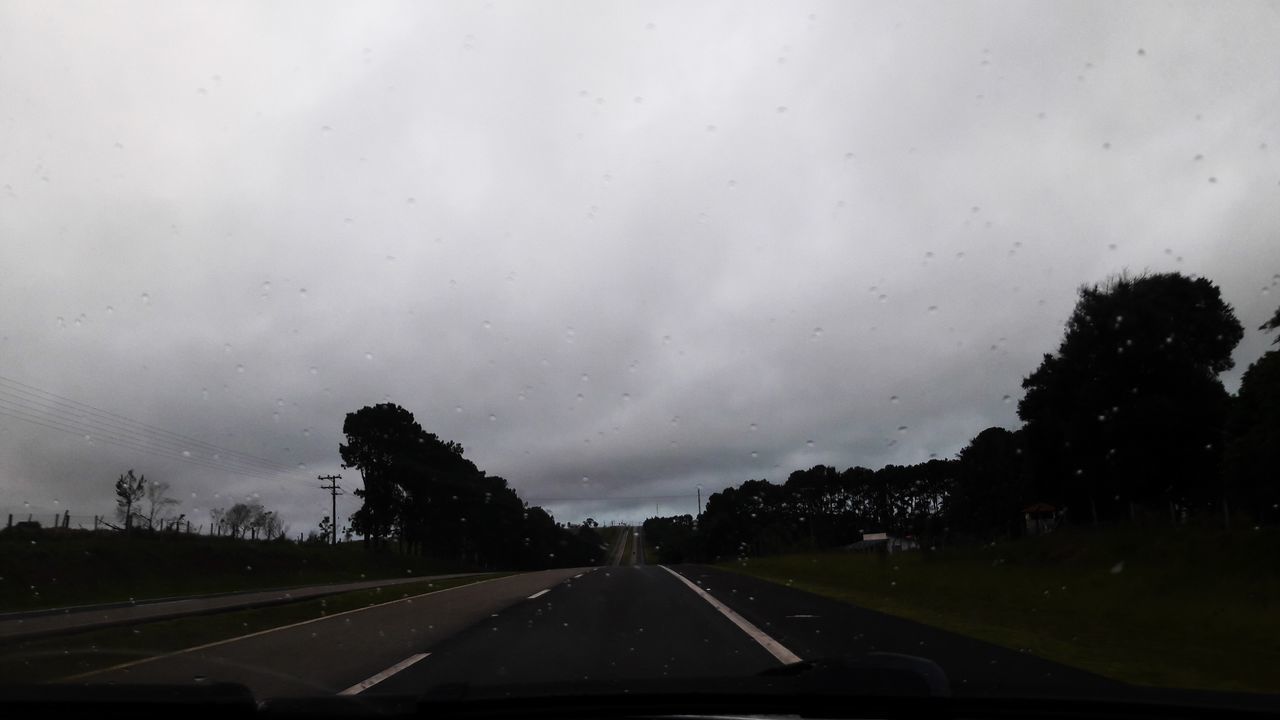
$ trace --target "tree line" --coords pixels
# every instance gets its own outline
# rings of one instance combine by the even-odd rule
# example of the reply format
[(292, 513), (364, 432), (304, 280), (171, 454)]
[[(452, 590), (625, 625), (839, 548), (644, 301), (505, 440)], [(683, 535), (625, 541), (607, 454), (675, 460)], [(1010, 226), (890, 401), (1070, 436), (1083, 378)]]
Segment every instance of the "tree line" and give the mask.
[[(1126, 522), (1210, 522), (1228, 527), (1246, 522), (1249, 527), (1280, 524), (1280, 351), (1270, 350), (1245, 371), (1237, 394), (1228, 394), (1219, 376), (1233, 367), (1232, 353), (1245, 331), (1216, 285), (1206, 279), (1168, 273), (1119, 276), (1082, 289), (1060, 344), (1023, 380), (1017, 429), (994, 427), (981, 431), (954, 458), (878, 469), (817, 467), (793, 472), (782, 485), (754, 479), (712, 495), (701, 515), (649, 519), (644, 532), (664, 561), (719, 558), (846, 545), (873, 531), (912, 537), (923, 545), (1014, 538), (1027, 533), (1024, 511), (1033, 506), (1056, 522), (1085, 525)], [(1259, 331), (1280, 329), (1280, 309)]]
[(535, 568), (596, 564), (601, 556), (601, 538), (591, 526), (562, 527), (541, 507), (526, 505), (503, 477), (489, 475), (464, 456), (463, 446), (423, 430), (410, 411), (391, 402), (364, 407), (347, 415), (342, 430), (347, 441), (339, 446), (344, 467), (358, 470), (363, 486), (353, 492), (363, 503), (350, 519), (352, 528), (370, 548), (383, 549), (393, 544), (404, 552), (427, 554), (484, 567)]

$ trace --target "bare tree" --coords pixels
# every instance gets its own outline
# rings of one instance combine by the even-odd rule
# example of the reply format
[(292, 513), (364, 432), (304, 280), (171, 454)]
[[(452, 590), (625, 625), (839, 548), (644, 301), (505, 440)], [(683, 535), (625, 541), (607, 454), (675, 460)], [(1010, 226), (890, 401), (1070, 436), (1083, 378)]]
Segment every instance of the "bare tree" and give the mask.
[(115, 483), (115, 490), (117, 506), (117, 515), (122, 521), (126, 530), (131, 529), (134, 517), (140, 514), (137, 507), (146, 492), (146, 486), (145, 475), (136, 478), (131, 468), (126, 474), (122, 474)]
[(163, 526), (170, 517), (169, 508), (178, 505), (180, 501), (168, 495), (170, 484), (166, 481), (154, 481), (146, 485), (145, 496), (148, 506), (145, 515), (139, 513), (141, 517), (145, 517), (150, 529), (155, 529), (158, 523)]

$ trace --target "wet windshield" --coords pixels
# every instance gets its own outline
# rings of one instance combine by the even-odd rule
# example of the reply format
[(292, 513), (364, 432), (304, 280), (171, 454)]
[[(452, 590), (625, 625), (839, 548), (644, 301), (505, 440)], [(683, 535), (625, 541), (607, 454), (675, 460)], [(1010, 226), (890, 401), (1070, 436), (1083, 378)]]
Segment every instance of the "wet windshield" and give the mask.
[(0, 433), (0, 675), (6, 682), (244, 684), (258, 696), (416, 694), (446, 682), (528, 689), (751, 678), (794, 662), (836, 663), (839, 691), (1148, 697), (1152, 688), (1277, 693), (1280, 415), (1280, 141), (1276, 4), (772, 2), (566, 3), (85, 3), (0, 0)]

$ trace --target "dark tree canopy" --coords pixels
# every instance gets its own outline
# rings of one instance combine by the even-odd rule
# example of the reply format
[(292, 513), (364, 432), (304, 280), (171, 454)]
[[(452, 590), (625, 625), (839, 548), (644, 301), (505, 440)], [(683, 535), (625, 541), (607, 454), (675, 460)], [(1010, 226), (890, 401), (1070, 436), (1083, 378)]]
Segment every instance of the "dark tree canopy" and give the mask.
[(345, 467), (359, 469), (363, 486), (354, 492), (365, 502), (352, 517), (352, 528), (377, 548), (393, 539), (412, 552), (429, 553), (479, 566), (520, 568), (591, 564), (600, 553), (598, 536), (588, 528), (573, 534), (557, 526), (552, 517), (540, 508), (527, 508), (504, 478), (488, 475), (464, 456), (464, 447), (423, 430), (410, 411), (389, 402), (348, 413), (343, 430), (347, 441), (339, 447)]
[(1214, 475), (1221, 450), (1221, 432), (1228, 397), (1217, 375), (1232, 367), (1231, 355), (1244, 330), (1214, 284), (1207, 280), (1172, 273), (1115, 278), (1101, 285), (1083, 288), (1057, 354), (1049, 355), (1023, 383), (1026, 393), (1019, 406), (1038, 482), (1050, 498), (1073, 509), (1074, 520), (1121, 517), (1137, 504), (1207, 502), (1203, 479)]
[(955, 485), (947, 501), (947, 514), (954, 531), (984, 540), (996, 537), (1015, 537), (1021, 533), (1021, 509), (1036, 501), (1025, 472), (1021, 433), (998, 427), (990, 427), (978, 434), (959, 454)]
[(1239, 510), (1247, 512), (1258, 522), (1274, 523), (1280, 520), (1280, 351), (1271, 351), (1255, 362), (1244, 373), (1238, 395), (1233, 399), (1228, 431), (1229, 437), (1223, 472), (1228, 494)]

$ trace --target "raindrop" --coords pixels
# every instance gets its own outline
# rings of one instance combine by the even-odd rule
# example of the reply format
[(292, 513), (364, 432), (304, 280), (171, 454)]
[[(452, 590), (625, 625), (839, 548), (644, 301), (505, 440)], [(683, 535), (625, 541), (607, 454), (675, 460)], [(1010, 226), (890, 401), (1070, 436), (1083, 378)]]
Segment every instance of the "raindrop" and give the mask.
[(899, 397), (897, 395), (893, 395), (889, 398), (890, 402), (894, 404), (898, 404), (900, 401)]
[(262, 283), (262, 292), (264, 296), (271, 292), (271, 283), (268, 281)]
[(1006, 404), (1007, 404), (1011, 403), (1012, 399), (1013, 398), (1009, 395), (1004, 395), (1002, 398), (1002, 402)]
[(245, 368), (243, 364), (237, 364), (235, 369), (237, 373), (242, 374), (245, 372)]
[(750, 454), (751, 458), (755, 459), (759, 456), (757, 451), (751, 451)]
[(298, 293), (303, 298), (307, 297), (308, 292), (306, 288), (299, 288)]
[(370, 352), (365, 352), (364, 354), (364, 358), (368, 361), (372, 361), (374, 359), (374, 355)]
[(1104, 150), (1112, 148), (1111, 147), (1111, 143), (1109, 142), (1105, 142), (1101, 145)]
[(491, 422), (496, 422), (497, 418), (495, 414), (489, 414), (487, 419)]
[(190, 451), (186, 450), (185, 450), (181, 453), (184, 458), (189, 458), (192, 456)]
[(588, 374), (586, 373), (582, 373), (580, 377), (580, 381), (584, 383), (589, 382), (590, 379)]
[(1216, 184), (1218, 181), (1217, 177), (1211, 176), (1208, 178), (1208, 182), (1212, 184)]
[(140, 297), (142, 303), (148, 305), (150, 304), (151, 300), (149, 293), (143, 292)]
[(321, 128), (321, 132), (327, 134), (331, 132), (332, 132), (332, 127), (328, 125), (323, 125)]
[(882, 294), (878, 296), (878, 302), (882, 303), (887, 303), (888, 298), (886, 294)]
[(778, 114), (785, 114), (788, 110), (787, 106), (783, 106), (781, 106), (783, 105), (777, 106), (776, 111)]
[(623, 401), (628, 401), (632, 398), (631, 397), (630, 393), (623, 393), (621, 397)]
[(1137, 55), (1140, 56), (1144, 56), (1147, 54), (1146, 53), (1145, 49), (1141, 48), (1140, 47), (1137, 51)]
[(909, 430), (908, 426), (902, 425), (897, 427), (897, 431), (900, 433), (905, 433)]
[(304, 437), (309, 437), (311, 433), (311, 429), (309, 428), (305, 428), (301, 431)]
[(821, 338), (823, 334), (823, 329), (820, 327), (815, 327), (812, 332), (812, 339), (816, 340)]
[(1124, 566), (1124, 561), (1118, 562), (1110, 568), (1110, 574), (1119, 574), (1123, 572)]
[(758, 427), (756, 423), (751, 423), (749, 426), (749, 430), (752, 432), (756, 432), (758, 429)]
[(583, 476), (581, 479), (582, 484), (587, 485), (590, 481), (590, 480), (588, 476)]
[(812, 448), (815, 446), (815, 442), (812, 440), (807, 440), (805, 444), (808, 448)]
[(482, 322), (482, 328), (486, 330), (490, 329), (491, 327), (491, 322), (487, 320), (486, 320)]
[(318, 368), (315, 366), (310, 366), (308, 370), (308, 372), (312, 375), (317, 375), (318, 373)]
[(462, 413), (463, 411), (463, 406), (459, 405), (456, 405), (454, 409), (455, 413)]
[(106, 306), (105, 311), (108, 314), (113, 314), (114, 310), (113, 306), (110, 305)]
[(931, 314), (936, 314), (939, 308), (935, 305), (930, 305), (927, 310)]
[(209, 392), (207, 388), (201, 388), (201, 395), (203, 400), (208, 400), (209, 396)]

